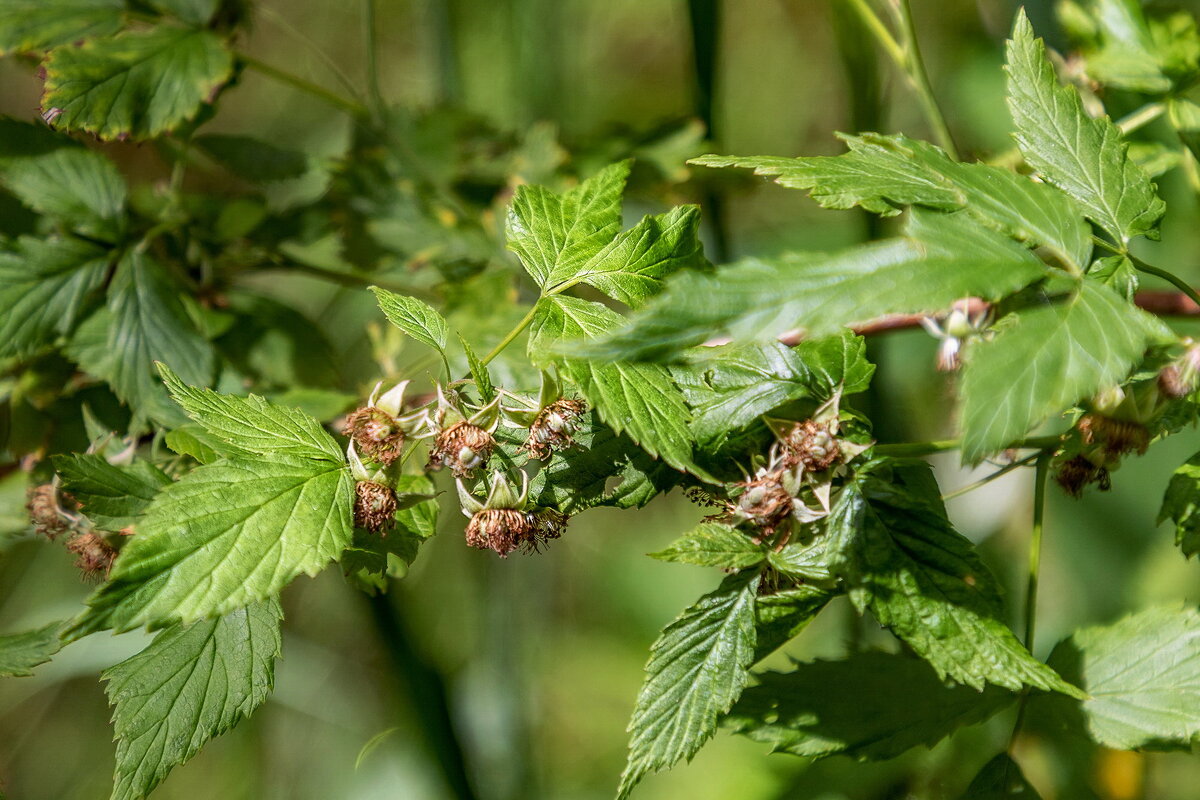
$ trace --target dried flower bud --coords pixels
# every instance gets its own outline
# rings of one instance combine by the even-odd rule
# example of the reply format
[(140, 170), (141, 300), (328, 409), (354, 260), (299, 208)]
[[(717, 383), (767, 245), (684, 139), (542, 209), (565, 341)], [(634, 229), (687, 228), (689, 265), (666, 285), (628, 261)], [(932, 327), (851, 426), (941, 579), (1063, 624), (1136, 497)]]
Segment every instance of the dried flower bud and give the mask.
[(438, 435), (431, 451), (427, 468), (433, 471), (448, 466), (456, 477), (469, 477), (474, 470), (486, 464), (495, 447), (495, 440), (489, 432), (466, 421), (454, 423)]
[[(45, 484), (31, 487), (27, 490), (26, 508), (36, 533), (53, 540), (70, 529), (70, 525), (61, 512), (59, 492), (53, 484)], [(62, 499), (69, 502), (70, 498), (63, 494)]]
[(392, 464), (401, 454), (406, 438), (405, 432), (396, 418), (378, 407), (368, 406), (359, 409), (348, 416), (342, 430), (344, 434), (350, 437), (365, 456), (386, 465)]
[(398, 506), (397, 495), (391, 487), (372, 481), (358, 481), (355, 486), (354, 524), (376, 534), (390, 527)]
[(731, 515), (734, 519), (747, 521), (767, 533), (771, 533), (788, 519), (793, 509), (793, 496), (784, 485), (783, 470), (761, 474), (754, 479), (734, 484), (744, 489), (731, 510)]
[(1090, 459), (1083, 455), (1077, 455), (1060, 465), (1054, 479), (1068, 495), (1077, 498), (1081, 496), (1084, 488), (1091, 483), (1097, 483), (1101, 491), (1109, 491), (1111, 487), (1111, 478), (1107, 468), (1096, 464)]
[(1083, 443), (1091, 445), (1099, 445), (1106, 456), (1118, 456), (1135, 451), (1139, 454), (1144, 454), (1149, 446), (1150, 434), (1147, 428), (1139, 423), (1114, 419), (1100, 414), (1090, 413), (1084, 415), (1077, 424)]
[(574, 444), (573, 436), (577, 432), (579, 425), (578, 421), (585, 411), (586, 407), (579, 399), (561, 398), (548, 405), (540, 411), (530, 428), (528, 441), (523, 447), (533, 458), (541, 460), (547, 458), (553, 451), (567, 448)]
[(67, 550), (77, 556), (75, 565), (81, 572), (85, 580), (98, 580), (107, 578), (118, 551), (101, 536), (95, 533), (88, 532), (76, 535), (69, 540), (66, 546)]
[(1186, 351), (1183, 356), (1162, 369), (1158, 376), (1158, 386), (1163, 395), (1175, 399), (1185, 397), (1195, 391), (1200, 383), (1200, 346), (1193, 346)]
[(838, 441), (826, 426), (811, 420), (795, 424), (783, 439), (784, 453), (783, 464), (791, 468), (801, 463), (806, 469), (816, 472), (827, 469), (840, 460), (842, 454)]
[(505, 559), (512, 551), (520, 549), (527, 553), (536, 553), (549, 540), (559, 538), (565, 528), (567, 518), (559, 512), (549, 509), (534, 511), (500, 508), (485, 508), (472, 515), (466, 529), (466, 544), (479, 549), (491, 549)]

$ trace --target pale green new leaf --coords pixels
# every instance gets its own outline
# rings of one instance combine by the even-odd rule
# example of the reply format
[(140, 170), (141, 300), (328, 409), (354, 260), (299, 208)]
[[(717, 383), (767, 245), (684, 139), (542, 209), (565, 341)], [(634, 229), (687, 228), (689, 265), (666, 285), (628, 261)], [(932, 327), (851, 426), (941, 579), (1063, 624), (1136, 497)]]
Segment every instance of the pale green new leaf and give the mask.
[(400, 295), (372, 285), (370, 289), (375, 293), (379, 306), (391, 323), (411, 337), (440, 351), (444, 351), (447, 335), (447, 323), (439, 312), (424, 302), (415, 298)]
[(55, 133), (44, 127), (0, 117), (0, 177), (6, 187), (26, 205), (38, 212), (56, 218), (86, 236), (115, 242), (123, 232), (126, 186), (115, 165), (102, 154), (87, 149), (67, 136)]
[(994, 339), (972, 345), (966, 353), (962, 387), (963, 461), (973, 463), (1020, 440), (1032, 427), (1053, 414), (1064, 412), (1079, 400), (1123, 379), (1153, 341), (1169, 334), (1160, 321), (1128, 303), (1109, 287), (1094, 281), (1083, 281), (1069, 298), (1023, 310), (1004, 319)]
[(0, 357), (27, 355), (49, 341), (54, 334), (70, 332), (88, 301), (101, 286), (108, 268), (108, 251), (93, 244), (72, 238), (41, 240), (22, 236), (11, 251), (0, 251)]
[(91, 37), (106, 36), (116, 32), (122, 27), (122, 14), (125, 9), (125, 0), (5, 0), (0, 6), (0, 54), (43, 50)]
[(42, 105), (59, 113), (54, 124), (68, 130), (87, 131), (107, 140), (127, 136), (137, 139), (151, 138), (174, 129), (195, 116), (201, 108), (232, 75), (234, 59), (221, 36), (204, 29), (164, 25), (149, 30), (131, 31), (106, 39), (88, 41), (79, 47), (56, 48), (46, 62), (46, 82)]
[(1169, 519), (1174, 523), (1176, 543), (1186, 557), (1190, 558), (1200, 552), (1200, 488), (1200, 453), (1197, 453), (1175, 471), (1168, 484), (1158, 519), (1159, 524)]
[(1015, 700), (1013, 693), (992, 686), (981, 692), (965, 686), (946, 684), (926, 663), (910, 657), (880, 652), (861, 652), (841, 661), (819, 661), (797, 664), (789, 673), (769, 672), (755, 676), (759, 684), (747, 689), (722, 724), (756, 741), (769, 744), (772, 750), (810, 758), (841, 754), (864, 760), (890, 760), (917, 745), (931, 746), (960, 727), (985, 720)]
[(1016, 138), (1025, 160), (1046, 179), (1071, 195), (1082, 205), (1085, 213), (1123, 245), (1136, 235), (1153, 235), (1166, 207), (1145, 171), (1129, 159), (1119, 129), (1107, 118), (1088, 118), (1076, 89), (1060, 85), (1046, 56), (1044, 42), (1034, 38), (1033, 29), (1023, 11), (1019, 14), (1008, 49), (1008, 104), (1016, 126)]
[(1014, 172), (989, 165), (953, 161), (937, 146), (900, 135), (887, 136), (870, 133), (843, 137), (850, 151), (842, 156), (797, 158), (705, 156), (690, 162), (711, 167), (735, 166), (755, 169), (755, 174), (771, 176), (783, 186), (808, 190), (815, 201), (828, 208), (844, 209), (856, 206), (887, 216), (898, 214), (905, 206), (918, 205), (944, 211), (962, 210), (984, 224), (1028, 244), (1048, 246), (1074, 267), (1086, 266), (1091, 250), (1090, 231), (1076, 202), (1062, 192)]
[(99, 528), (110, 531), (119, 531), (136, 523), (158, 491), (171, 482), (170, 478), (150, 462), (138, 459), (127, 465), (112, 464), (99, 454), (72, 454), (55, 454), (53, 461), (56, 470), (62, 481), (62, 488), (81, 505), (84, 514)]
[(748, 259), (710, 275), (687, 271), (669, 283), (665, 292), (630, 317), (627, 325), (592, 343), (570, 343), (561, 349), (589, 357), (640, 360), (662, 358), (726, 332), (736, 340), (765, 341), (798, 327), (814, 338), (839, 333), (845, 326), (894, 313), (934, 313), (969, 295), (996, 300), (1046, 275), (1045, 267), (1030, 250), (978, 224), (962, 213), (950, 215), (913, 209), (905, 236), (830, 254), (793, 254), (770, 260)]
[(544, 187), (525, 185), (517, 188), (506, 221), (507, 247), (517, 254), (528, 273), (543, 290), (574, 276), (576, 270), (612, 241), (620, 230), (622, 197), (631, 162), (623, 161), (608, 167), (563, 195), (559, 195)]
[(701, 566), (710, 566), (728, 569), (741, 569), (761, 563), (767, 556), (767, 550), (763, 545), (757, 544), (745, 533), (725, 524), (714, 522), (705, 522), (692, 529), (674, 542), (666, 549), (648, 555), (657, 559)]
[[(690, 413), (680, 390), (664, 367), (650, 364), (605, 363), (568, 358), (562, 360), (562, 371), (576, 384), (586, 400), (599, 414), (602, 420), (619, 433), (624, 432), (651, 455), (658, 456), (678, 469), (699, 474), (692, 460), (692, 441), (689, 429)], [(531, 329), (529, 353), (531, 359), (547, 359), (550, 347), (564, 341), (596, 336), (613, 329), (620, 323), (621, 317), (603, 305), (565, 295), (553, 295), (540, 300)]]
[(60, 633), (65, 623), (61, 621), (56, 621), (36, 630), (15, 634), (0, 635), (0, 677), (23, 677), (32, 675), (33, 668), (50, 660), (63, 647)]
[(930, 663), (938, 675), (981, 690), (988, 683), (1018, 691), (1025, 686), (1075, 695), (1079, 693), (1045, 665), (1033, 658), (1005, 623), (999, 585), (980, 559), (971, 542), (956, 531), (946, 517), (926, 464), (895, 469), (891, 484), (872, 474), (848, 484), (835, 502), (829, 521), (829, 534), (836, 537), (838, 556), (834, 568), (846, 584), (850, 599), (860, 611), (870, 609), (875, 618)]
[(1038, 698), (1067, 725), (1074, 728), (1081, 713), (1088, 735), (1097, 743), (1115, 749), (1187, 749), (1200, 741), (1200, 614), (1193, 608), (1173, 608), (1157, 607), (1133, 614), (1111, 625), (1081, 629), (1055, 647), (1049, 663), (1087, 692), (1088, 697), (1077, 703), (1058, 698)]
[(975, 777), (960, 800), (1009, 800), (1014, 797), (1023, 800), (1040, 800), (1040, 796), (1025, 778), (1019, 767), (1007, 753), (1000, 753), (988, 762)]
[(629, 728), (631, 735), (628, 759), (618, 792), (619, 800), (627, 797), (638, 782), (649, 773), (667, 768), (684, 758), (690, 759), (714, 733), (720, 716), (734, 704), (748, 680), (748, 668), (755, 658), (755, 599), (758, 577), (731, 576), (715, 591), (704, 596), (664, 629), (652, 648), (646, 668), (647, 678), (641, 689)]
[(243, 451), (269, 456), (280, 455), (303, 459), (316, 459), (338, 464), (346, 463), (341, 448), (316, 420), (299, 409), (282, 406), (252, 394), (246, 397), (221, 394), (208, 389), (188, 386), (166, 364), (159, 364), (158, 369), (173, 398), (181, 405), (191, 418), (213, 435)]
[(202, 466), (159, 493), (138, 525), (138, 534), (129, 539), (114, 565), (109, 580), (88, 599), (89, 609), (74, 623), (71, 633), (76, 636), (108, 628), (123, 631), (144, 625), (154, 627), (222, 614), (276, 594), (299, 574), (315, 575), (350, 543), (354, 482), (345, 466), (317, 460), (302, 460), (277, 454), (264, 461), (233, 460)]
[(162, 387), (154, 373), (154, 362), (170, 363), (186, 382), (205, 385), (211, 380), (215, 358), (211, 345), (201, 335), (181, 299), (183, 292), (161, 265), (136, 249), (130, 249), (120, 262), (108, 290), (108, 310), (112, 316), (107, 332), (107, 357), (100, 361), (81, 360), (84, 369), (108, 381), (118, 396), (137, 410), (163, 395)]
[(111, 705), (117, 744), (115, 779), (112, 800), (142, 800), (166, 777), (171, 769), (188, 761), (205, 743), (233, 727), (265, 701), (273, 688), (275, 661), (281, 650), (280, 622), (283, 615), (276, 599), (271, 599), (219, 617), (164, 629), (142, 652), (106, 670), (101, 676)]

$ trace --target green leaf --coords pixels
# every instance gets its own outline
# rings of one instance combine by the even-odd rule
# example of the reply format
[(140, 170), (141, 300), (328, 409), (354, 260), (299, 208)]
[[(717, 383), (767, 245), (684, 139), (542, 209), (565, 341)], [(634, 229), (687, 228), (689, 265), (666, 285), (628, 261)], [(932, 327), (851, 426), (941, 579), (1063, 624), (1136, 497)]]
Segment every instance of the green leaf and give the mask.
[(459, 340), (467, 359), (472, 378), (484, 404), (490, 403), (496, 396), (496, 391), (487, 368), (479, 359), (470, 345), (460, 334)]
[[(705, 477), (692, 461), (692, 441), (689, 429), (690, 414), (681, 392), (666, 369), (657, 365), (615, 363), (611, 364), (573, 359), (562, 359), (562, 370), (578, 387), (581, 393), (609, 426), (617, 433), (625, 432), (651, 455), (657, 456), (678, 469)], [(553, 295), (539, 301), (529, 340), (530, 359), (546, 359), (551, 346), (562, 341), (595, 336), (611, 330), (619, 324), (621, 316), (601, 304), (563, 295)]]
[(1168, 484), (1158, 518), (1160, 524), (1169, 519), (1174, 523), (1176, 544), (1180, 547), (1185, 557), (1190, 558), (1200, 552), (1200, 512), (1200, 471), (1200, 453), (1197, 453), (1174, 472)]
[(84, 235), (115, 243), (123, 232), (126, 186), (115, 165), (103, 155), (85, 148), (65, 135), (57, 134), (44, 127), (0, 117), (0, 176), (5, 186), (25, 204), (37, 212), (56, 218)]
[(45, 50), (60, 45), (69, 44), (85, 38), (107, 36), (120, 30), (123, 23), (122, 14), (125, 9), (125, 0), (6, 0), (0, 7), (0, 54)]
[(1040, 796), (1025, 778), (1019, 767), (1007, 753), (1000, 753), (988, 762), (975, 777), (960, 800), (1006, 800), (1010, 798), (1020, 798), (1024, 800), (1040, 800)]
[(1023, 11), (1019, 15), (1008, 48), (1008, 104), (1016, 126), (1016, 138), (1025, 160), (1047, 180), (1073, 196), (1083, 207), (1085, 214), (1123, 245), (1135, 235), (1153, 235), (1166, 208), (1145, 171), (1129, 159), (1119, 129), (1107, 118), (1088, 118), (1076, 89), (1060, 85), (1046, 56), (1044, 42), (1034, 38), (1033, 29)]
[(1080, 714), (1088, 735), (1097, 743), (1116, 749), (1187, 749), (1200, 741), (1200, 614), (1195, 609), (1157, 607), (1133, 614), (1111, 625), (1080, 629), (1055, 647), (1049, 663), (1087, 692), (1087, 698), (1078, 703), (1063, 699), (1034, 698), (1067, 726), (1078, 730)]
[(265, 461), (233, 460), (202, 466), (159, 493), (138, 525), (138, 534), (129, 539), (114, 565), (109, 580), (88, 599), (89, 609), (74, 623), (70, 633), (75, 636), (109, 628), (122, 632), (144, 625), (153, 627), (222, 614), (275, 595), (300, 573), (315, 575), (350, 543), (354, 482), (343, 465), (274, 454)]
[(108, 267), (108, 252), (92, 244), (71, 238), (43, 240), (21, 237), (12, 251), (0, 251), (0, 357), (28, 355), (50, 340), (55, 333), (68, 333), (73, 329), (81, 312), (103, 283)]
[(240, 178), (253, 182), (271, 182), (297, 178), (305, 174), (309, 167), (308, 158), (304, 153), (280, 147), (272, 143), (246, 136), (223, 134), (208, 134), (192, 138), (192, 144)]
[(891, 759), (918, 745), (931, 746), (960, 727), (985, 720), (1015, 700), (1013, 693), (993, 687), (980, 692), (965, 686), (945, 684), (928, 664), (913, 658), (881, 652), (861, 652), (841, 661), (819, 661), (797, 664), (789, 673), (769, 672), (757, 675), (758, 684), (746, 690), (723, 723), (736, 732), (771, 746), (771, 751), (816, 758), (839, 754), (865, 760)]
[(120, 262), (108, 290), (108, 309), (112, 317), (107, 332), (107, 357), (102, 360), (80, 359), (81, 367), (109, 382), (118, 396), (137, 410), (154, 402), (154, 398), (163, 396), (162, 387), (154, 375), (153, 364), (158, 361), (170, 363), (188, 383), (206, 384), (211, 380), (214, 367), (214, 353), (209, 343), (201, 335), (180, 298), (182, 293), (163, 267), (147, 255), (135, 249), (127, 252)]
[(834, 580), (831, 565), (835, 557), (833, 549), (833, 536), (816, 534), (811, 541), (793, 540), (781, 550), (768, 552), (768, 561), (775, 570), (787, 576), (822, 585), (828, 584)]
[(189, 456), (201, 464), (213, 463), (225, 455), (233, 454), (230, 450), (237, 452), (237, 449), (209, 433), (205, 428), (197, 424), (189, 423), (166, 434), (165, 441), (168, 447), (177, 454)]
[(571, 342), (561, 348), (587, 357), (642, 360), (666, 357), (725, 332), (738, 341), (765, 341), (800, 326), (812, 338), (839, 333), (844, 326), (894, 313), (932, 313), (949, 307), (956, 299), (971, 295), (995, 300), (1044, 276), (1046, 267), (1026, 248), (971, 221), (967, 215), (912, 211), (906, 237), (882, 241), (833, 254), (789, 254), (773, 260), (748, 259), (709, 275), (689, 271), (679, 275), (658, 298), (631, 316), (627, 324), (606, 337), (587, 343)]
[(230, 729), (266, 701), (273, 687), (275, 662), (281, 651), (280, 623), (282, 615), (278, 602), (273, 599), (231, 612), (219, 618), (172, 626), (158, 634), (146, 649), (102, 673), (113, 717), (117, 744), (115, 782), (111, 800), (141, 800), (166, 778), (171, 769), (188, 761), (208, 741)]
[[(347, 574), (359, 571), (384, 575), (394, 573), (390, 556), (394, 556), (405, 566), (411, 565), (417, 555), (420, 545), (436, 533), (436, 524), (439, 507), (437, 500), (424, 500), (397, 511), (394, 528), (382, 533), (372, 533), (360, 528), (355, 528), (352, 543), (342, 554), (339, 560)], [(402, 475), (397, 478), (395, 489), (399, 494), (410, 493), (433, 496), (436, 492), (434, 484), (425, 475)]]
[(0, 635), (0, 677), (23, 677), (32, 675), (33, 668), (50, 660), (61, 648), (63, 643), (59, 636), (65, 622), (57, 621), (37, 630), (16, 634)]
[(847, 330), (839, 335), (804, 341), (794, 348), (775, 342), (759, 345), (725, 346), (706, 351), (698, 364), (671, 369), (691, 408), (693, 416), (692, 429), (701, 442), (713, 444), (729, 433), (757, 420), (760, 416), (792, 400), (806, 397), (822, 403), (839, 391), (850, 394), (866, 390), (875, 369), (865, 358), (865, 341)]
[(151, 0), (151, 4), (159, 10), (189, 24), (200, 26), (206, 25), (216, 12), (221, 0)]
[(41, 106), (59, 112), (55, 124), (64, 129), (90, 132), (105, 140), (127, 136), (137, 139), (149, 139), (176, 128), (194, 117), (233, 73), (233, 57), (220, 36), (208, 30), (164, 25), (150, 30), (126, 32), (112, 38), (88, 41), (80, 46), (55, 49), (46, 62), (46, 84)]
[(648, 554), (657, 559), (701, 566), (710, 566), (728, 569), (741, 569), (761, 563), (767, 556), (766, 547), (756, 543), (745, 533), (723, 523), (705, 522), (685, 534), (674, 542), (665, 550)]
[(81, 505), (84, 512), (95, 525), (104, 530), (119, 531), (136, 523), (159, 490), (172, 482), (170, 478), (150, 462), (138, 459), (127, 465), (112, 464), (99, 454), (58, 454), (53, 457), (54, 466), (63, 483), (63, 488)]
[(1053, 414), (1064, 411), (1079, 400), (1123, 379), (1153, 341), (1169, 334), (1161, 322), (1122, 299), (1113, 289), (1093, 281), (1084, 281), (1066, 300), (1035, 306), (1004, 318), (994, 339), (974, 344), (966, 351), (962, 388), (963, 461), (973, 463), (1020, 440), (1031, 428)]
[(937, 146), (900, 135), (888, 136), (870, 133), (855, 136), (842, 135), (850, 150), (842, 156), (797, 158), (705, 156), (690, 162), (706, 166), (754, 168), (755, 174), (772, 176), (783, 186), (809, 190), (812, 198), (826, 208), (845, 209), (857, 206), (885, 216), (897, 215), (905, 206), (917, 205), (944, 211), (962, 210), (989, 227), (1028, 244), (1048, 246), (1076, 268), (1086, 266), (1091, 252), (1090, 230), (1082, 217), (1082, 212), (1071, 198), (1052, 188), (1005, 169), (977, 163), (954, 162)]
[(341, 448), (316, 420), (299, 410), (278, 405), (255, 395), (244, 397), (222, 394), (207, 389), (188, 386), (166, 364), (159, 364), (158, 369), (171, 395), (195, 421), (210, 433), (240, 450), (267, 456), (281, 455), (301, 459), (316, 459), (340, 465), (346, 463)]
[(839, 557), (834, 570), (844, 579), (851, 600), (860, 611), (869, 608), (877, 620), (905, 642), (939, 674), (980, 690), (988, 683), (1015, 690), (1026, 686), (1075, 695), (1079, 693), (1043, 663), (1034, 659), (1005, 624), (999, 586), (969, 540), (954, 530), (946, 516), (927, 464), (919, 463), (893, 468), (893, 484), (874, 474), (860, 475), (840, 493), (829, 519), (829, 534), (836, 537)]
[(809, 585), (801, 585), (791, 589), (780, 590), (757, 596), (755, 604), (756, 643), (754, 663), (760, 661), (801, 633), (834, 596), (831, 592)]
[(622, 197), (630, 166), (629, 160), (608, 167), (565, 194), (559, 196), (545, 187), (525, 185), (517, 188), (506, 221), (507, 247), (517, 254), (528, 273), (543, 290), (574, 276), (579, 267), (612, 241), (620, 230)]
[(717, 590), (704, 596), (665, 628), (654, 644), (646, 668), (647, 677), (640, 692), (629, 728), (631, 735), (627, 765), (622, 775), (618, 798), (623, 800), (646, 774), (666, 769), (683, 758), (690, 759), (715, 732), (719, 716), (729, 710), (748, 681), (747, 669), (755, 657), (755, 598), (758, 576), (730, 576)]
[(390, 322), (409, 336), (440, 351), (444, 351), (447, 335), (447, 323), (440, 313), (427, 304), (415, 298), (403, 296), (372, 285), (370, 288), (375, 294), (380, 307)]

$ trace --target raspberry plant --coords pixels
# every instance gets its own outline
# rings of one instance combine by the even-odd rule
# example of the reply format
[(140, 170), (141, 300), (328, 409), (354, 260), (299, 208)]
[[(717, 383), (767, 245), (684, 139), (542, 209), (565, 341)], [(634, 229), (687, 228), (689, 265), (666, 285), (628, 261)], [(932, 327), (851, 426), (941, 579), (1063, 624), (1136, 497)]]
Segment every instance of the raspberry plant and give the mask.
[[(709, 155), (690, 160), (696, 168), (743, 168), (809, 194), (821, 206), (903, 218), (898, 234), (836, 252), (754, 257), (714, 266), (701, 243), (701, 208), (688, 204), (624, 225), (629, 157), (579, 176), (544, 127), (517, 138), (387, 106), (373, 81), (365, 98), (336, 96), (235, 49), (253, 9), (238, 0), (0, 1), (0, 48), (37, 66), (45, 83), (40, 120), (0, 119), (0, 180), (23, 216), (7, 225), (0, 257), (0, 329), (7, 459), (28, 476), (29, 534), (65, 547), (98, 585), (75, 618), (0, 639), (0, 674), (21, 677), (81, 637), (143, 628), (159, 632), (143, 652), (103, 672), (117, 738), (114, 799), (143, 798), (210, 739), (237, 724), (268, 698), (282, 644), (280, 594), (296, 576), (337, 568), (356, 589), (377, 594), (404, 575), (444, 513), (483, 559), (548, 551), (593, 507), (639, 508), (678, 489), (707, 517), (654, 558), (723, 572), (652, 644), (617, 797), (629, 796), (643, 777), (693, 757), (721, 725), (787, 754), (889, 759), (1015, 707), (1014, 744), (1027, 718), (1116, 750), (1189, 748), (1200, 735), (1200, 616), (1193, 607), (1135, 609), (1121, 622), (1078, 630), (1042, 661), (1032, 656), (1044, 504), (1050, 478), (1075, 497), (1108, 488), (1118, 467), (1197, 421), (1200, 344), (1173, 331), (1166, 316), (1188, 310), (1180, 296), (1138, 291), (1142, 274), (1170, 281), (1186, 300), (1200, 301), (1186, 281), (1138, 256), (1139, 239), (1156, 239), (1165, 210), (1152, 176), (1178, 168), (1195, 183), (1200, 126), (1200, 33), (1187, 13), (1147, 15), (1134, 0), (1063, 2), (1059, 10), (1076, 49), (1068, 62), (1054, 60), (1021, 11), (1007, 46), (1007, 95), (1016, 148), (979, 162), (961, 158), (926, 77), (907, 0), (843, 3), (911, 85), (938, 143), (874, 131), (844, 136), (844, 155), (800, 158)], [(264, 141), (203, 131), (248, 69), (308, 90), (355, 118), (355, 139), (319, 198), (277, 213), (256, 187), (306, 172), (308, 157)], [(940, 339), (937, 367), (956, 372), (959, 437), (951, 441), (880, 443), (858, 399), (874, 378), (865, 338), (889, 327), (921, 324)], [(1036, 486), (1027, 595), (1013, 604), (971, 541), (955, 530), (925, 456), (949, 449), (1000, 474), (1027, 467)], [(374, 380), (346, 395), (327, 346), (305, 317), (252, 278), (282, 268), (371, 293), (394, 332), (375, 331)], [(755, 666), (798, 635), (839, 594), (893, 635), (898, 645), (769, 671)], [(1163, 506), (1185, 557), (1199, 552), (1200, 454), (1170, 478)], [(95, 142), (154, 142), (171, 178), (158, 188), (130, 183)], [(985, 764), (963, 797), (1035, 796), (1008, 745)], [(427, 171), (420, 155), (449, 129), (456, 150), (446, 170)], [(398, 375), (392, 356), (400, 333), (429, 355)], [(1178, 137), (1171, 145), (1127, 138), (1162, 117)], [(1117, 123), (1103, 113), (1108, 95), (1145, 101)], [(189, 171), (216, 175), (218, 193), (190, 189)], [(467, 198), (454, 184), (466, 175), (486, 189)], [(1019, 638), (1007, 621), (1013, 606), (1025, 616)], [(340, 245), (332, 267), (314, 242)], [(411, 266), (398, 279), (386, 258)]]

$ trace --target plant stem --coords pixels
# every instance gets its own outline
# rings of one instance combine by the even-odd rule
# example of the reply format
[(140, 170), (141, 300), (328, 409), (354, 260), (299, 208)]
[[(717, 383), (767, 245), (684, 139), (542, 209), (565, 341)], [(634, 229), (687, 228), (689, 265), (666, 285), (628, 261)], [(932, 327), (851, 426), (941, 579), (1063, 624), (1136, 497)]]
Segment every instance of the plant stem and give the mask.
[(368, 115), (368, 110), (359, 103), (342, 97), (327, 89), (293, 74), (277, 68), (245, 54), (238, 52), (237, 57), (245, 66), (279, 82), (317, 98), (354, 116), (361, 117)]
[[(1035, 640), (1037, 597), (1040, 572), (1040, 564), (1044, 523), (1045, 501), (1048, 470), (1052, 452), (1044, 449), (1038, 456), (1035, 474), (1035, 491), (1032, 527), (1028, 555), (1029, 575), (1025, 598), (1024, 621), (1024, 642), (1026, 649), (1032, 653)], [(1024, 721), (1030, 689), (1026, 688), (1020, 695), (1017, 714), (1007, 750), (1011, 754)]]
[(959, 157), (952, 135), (934, 95), (920, 50), (909, 0), (900, 0), (899, 12), (902, 23), (905, 50), (908, 56), (908, 65), (907, 74), (917, 94), (927, 118), (940, 145), (953, 160), (957, 161)]
[(526, 314), (514, 327), (487, 355), (482, 358), (480, 363), (485, 366), (491, 362), (519, 336), (532, 322), (534, 318), (538, 307), (538, 303), (534, 303)]
[(1115, 123), (1123, 134), (1131, 133), (1155, 120), (1165, 112), (1166, 108), (1165, 104), (1160, 102), (1151, 102), (1123, 117)]
[(379, 594), (373, 596), (362, 595), (368, 604), (374, 626), (394, 668), (394, 676), (406, 692), (429, 746), (435, 755), (453, 797), (459, 800), (478, 800), (471, 783), (463, 747), (457, 735), (449, 704), (447, 687), (442, 677), (433, 666), (416, 651), (403, 621), (396, 612), (389, 595)]
[(1026, 466), (1041, 456), (1038, 452), (1025, 458), (1011, 463), (977, 481), (942, 495), (943, 501), (955, 498), (964, 495), (997, 479), (1020, 467)]
[[(693, 58), (694, 98), (694, 110), (704, 125), (708, 139), (716, 145), (720, 140), (715, 108), (720, 46), (721, 6), (719, 0), (689, 0), (688, 6)], [(707, 185), (702, 194), (701, 201), (712, 235), (714, 261), (726, 262), (730, 255), (729, 231), (724, 199), (711, 185)]]
[(437, 299), (431, 292), (400, 283), (394, 282), (369, 273), (354, 271), (339, 271), (296, 262), (278, 263), (273, 262), (262, 267), (263, 271), (275, 269), (297, 272), (344, 286), (355, 288), (374, 286), (393, 292), (423, 299)]
[(859, 15), (865, 26), (874, 36), (894, 63), (903, 71), (907, 72), (908, 67), (906, 53), (866, 0), (847, 0), (850, 7)]
[[(953, 439), (910, 443), (881, 444), (875, 446), (875, 454), (901, 458), (906, 457), (917, 457), (961, 448), (961, 440)], [(1010, 449), (1027, 449), (1052, 450), (1057, 448), (1062, 438), (1056, 434), (1051, 436), (1031, 437), (1016, 442), (1010, 445)]]
[(364, 0), (363, 11), (363, 36), (366, 55), (366, 78), (368, 103), (372, 114), (377, 122), (382, 122), (385, 108), (379, 82), (378, 53), (378, 46), (376, 24), (376, 0)]
[(1170, 272), (1153, 266), (1130, 254), (1125, 254), (1139, 271), (1154, 275), (1167, 281), (1175, 286), (1200, 306), (1200, 295), (1189, 284)]

